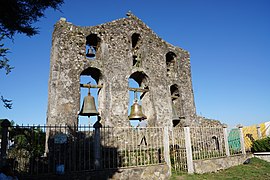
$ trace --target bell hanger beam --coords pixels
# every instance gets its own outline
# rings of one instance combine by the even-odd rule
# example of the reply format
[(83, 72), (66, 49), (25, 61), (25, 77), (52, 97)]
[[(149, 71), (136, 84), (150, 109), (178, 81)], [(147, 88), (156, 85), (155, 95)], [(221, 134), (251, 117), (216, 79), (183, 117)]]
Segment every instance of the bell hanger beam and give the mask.
[(149, 92), (149, 89), (139, 88), (127, 88), (131, 91), (140, 92)]
[(178, 99), (180, 97), (178, 96), (171, 96), (172, 99), (175, 100), (173, 99)]
[(142, 99), (146, 93), (147, 92), (149, 92), (148, 86), (144, 88), (127, 88), (131, 91), (138, 92), (142, 92), (141, 97), (140, 95), (140, 99)]
[(103, 85), (99, 85), (85, 84), (80, 84), (80, 87), (87, 88), (103, 88)]

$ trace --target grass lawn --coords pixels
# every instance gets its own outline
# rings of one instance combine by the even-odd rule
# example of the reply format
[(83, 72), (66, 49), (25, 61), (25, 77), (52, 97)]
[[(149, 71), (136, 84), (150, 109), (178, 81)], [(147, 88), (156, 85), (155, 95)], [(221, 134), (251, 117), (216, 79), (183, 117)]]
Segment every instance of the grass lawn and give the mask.
[(220, 172), (214, 173), (209, 173), (198, 175), (200, 174), (186, 175), (188, 174), (180, 175), (172, 175), (171, 180), (222, 180), (224, 179), (229, 180), (238, 180), (242, 179), (247, 180), (270, 180), (270, 163), (259, 159), (257, 158), (251, 158), (251, 160), (249, 164), (245, 164), (229, 168), (230, 169), (222, 170), (218, 171)]

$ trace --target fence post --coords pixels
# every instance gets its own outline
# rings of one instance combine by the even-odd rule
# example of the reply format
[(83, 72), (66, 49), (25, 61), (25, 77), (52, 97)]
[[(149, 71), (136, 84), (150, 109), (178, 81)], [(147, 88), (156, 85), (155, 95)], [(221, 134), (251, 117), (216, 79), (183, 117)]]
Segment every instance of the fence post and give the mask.
[(6, 165), (7, 152), (8, 138), (8, 127), (12, 126), (10, 125), (12, 124), (8, 121), (10, 120), (4, 119), (1, 124), (2, 129), (1, 148), (0, 163), (0, 167), (4, 166), (5, 165)]
[(262, 137), (261, 130), (260, 129), (260, 125), (259, 124), (256, 126), (257, 130), (258, 139), (261, 139)]
[(229, 146), (228, 141), (227, 126), (226, 124), (223, 124), (223, 132), (224, 136), (225, 146), (226, 156), (230, 156)]
[(246, 154), (245, 145), (243, 131), (243, 126), (242, 125), (238, 125), (239, 130), (240, 134), (240, 141), (242, 154)]
[(187, 162), (188, 172), (189, 174), (194, 173), (193, 161), (192, 152), (191, 144), (190, 131), (190, 127), (186, 124), (184, 128), (185, 142), (186, 150)]
[(100, 169), (101, 167), (101, 152), (100, 154), (101, 150), (100, 133), (100, 129), (102, 126), (100, 122), (99, 123), (99, 119), (94, 125), (93, 127), (95, 128), (94, 141), (94, 161), (95, 167), (96, 169)]
[(169, 133), (168, 128), (166, 125), (164, 128), (164, 136), (163, 140), (164, 148), (164, 159), (169, 168), (169, 171), (171, 177), (171, 164), (170, 157), (169, 142)]

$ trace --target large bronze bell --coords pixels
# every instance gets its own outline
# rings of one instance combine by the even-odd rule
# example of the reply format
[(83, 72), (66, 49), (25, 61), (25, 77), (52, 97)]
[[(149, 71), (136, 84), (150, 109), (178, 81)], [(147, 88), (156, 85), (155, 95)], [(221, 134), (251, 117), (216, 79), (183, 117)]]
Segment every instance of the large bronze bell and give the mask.
[(90, 47), (87, 52), (86, 56), (91, 58), (95, 57), (94, 49), (91, 47)]
[(138, 103), (137, 99), (135, 99), (133, 105), (131, 107), (131, 111), (129, 117), (128, 115), (129, 120), (139, 120), (143, 118), (144, 116), (145, 120), (147, 118), (142, 112), (142, 106)]
[(91, 96), (90, 91), (89, 89), (88, 95), (84, 97), (83, 104), (80, 112), (79, 115), (84, 116), (88, 116), (88, 117), (92, 116), (99, 115), (99, 113), (96, 109), (95, 101), (93, 96)]

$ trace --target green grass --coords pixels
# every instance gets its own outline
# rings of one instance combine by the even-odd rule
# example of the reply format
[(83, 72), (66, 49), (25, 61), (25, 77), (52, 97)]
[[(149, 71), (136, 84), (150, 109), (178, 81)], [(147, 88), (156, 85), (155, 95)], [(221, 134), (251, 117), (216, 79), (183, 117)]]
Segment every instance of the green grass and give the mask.
[(230, 169), (222, 170), (218, 171), (220, 172), (214, 173), (209, 173), (198, 175), (200, 174), (186, 175), (188, 174), (178, 175), (173, 174), (171, 178), (171, 180), (218, 180), (243, 180), (241, 179), (248, 180), (270, 180), (270, 163), (259, 159), (257, 158), (252, 158), (249, 164), (245, 164), (229, 168)]

